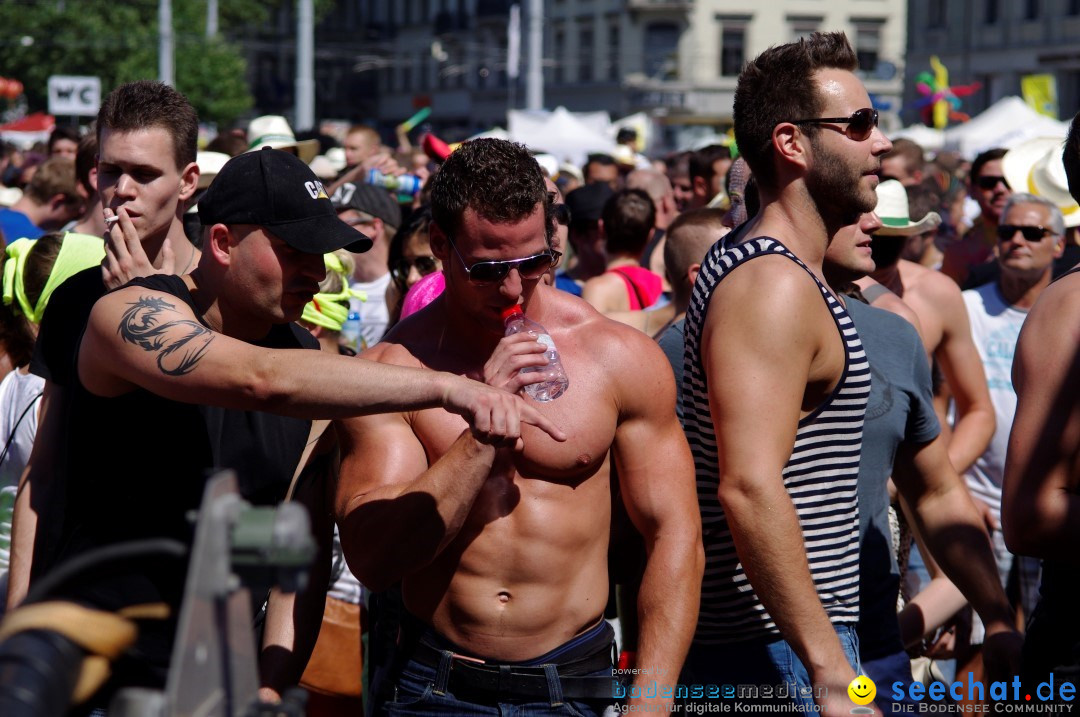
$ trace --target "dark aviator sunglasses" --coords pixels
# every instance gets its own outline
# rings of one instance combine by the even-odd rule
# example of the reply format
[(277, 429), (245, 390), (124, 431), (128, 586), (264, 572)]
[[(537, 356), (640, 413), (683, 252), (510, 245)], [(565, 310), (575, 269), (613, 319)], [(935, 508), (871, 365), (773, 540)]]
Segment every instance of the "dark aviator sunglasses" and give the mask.
[(996, 231), (999, 241), (1007, 241), (1013, 238), (1017, 232), (1020, 232), (1024, 239), (1029, 242), (1033, 242), (1040, 241), (1053, 232), (1047, 227), (1037, 226), (1005, 225), (998, 225)]
[(495, 261), (480, 261), (468, 266), (454, 243), (450, 241), (451, 246), (468, 275), (470, 281), (475, 284), (492, 284), (502, 281), (509, 273), (511, 269), (516, 269), (523, 280), (533, 280), (538, 279), (552, 267), (558, 263), (562, 256), (561, 252), (553, 250), (547, 250), (538, 254), (519, 259)]
[(791, 123), (796, 125), (809, 124), (823, 124), (838, 123), (847, 125), (846, 135), (854, 141), (862, 141), (868, 138), (879, 122), (879, 114), (877, 110), (870, 108), (861, 108), (852, 113), (849, 117), (831, 118), (812, 118), (792, 121)]

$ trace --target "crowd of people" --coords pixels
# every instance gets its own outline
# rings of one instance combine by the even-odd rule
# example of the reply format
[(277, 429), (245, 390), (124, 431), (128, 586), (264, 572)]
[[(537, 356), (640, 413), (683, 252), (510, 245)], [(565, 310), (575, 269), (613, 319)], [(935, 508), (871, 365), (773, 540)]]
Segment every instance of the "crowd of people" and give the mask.
[[(273, 703), (297, 683), (309, 689), (308, 714), (602, 714), (618, 708), (692, 711), (727, 698), (768, 709), (850, 714), (858, 675), (878, 685), (869, 711), (916, 713), (915, 683), (978, 682), (987, 689), (950, 698), (971, 703), (991, 700), (989, 684), (1019, 678), (1029, 691), (1053, 673), (1058, 685), (1080, 678), (1080, 623), (1068, 597), (1080, 588), (1074, 545), (1080, 460), (1080, 119), (1065, 142), (1040, 140), (966, 159), (884, 136), (844, 34), (821, 33), (762, 52), (740, 74), (733, 107), (735, 141), (648, 161), (635, 151), (590, 157), (582, 169), (539, 162), (527, 147), (497, 139), (387, 147), (369, 126), (349, 129), (333, 168), (316, 140), (297, 139), (282, 117), (261, 117), (199, 150), (197, 115), (183, 95), (159, 82), (130, 82), (110, 92), (89, 132), (57, 131), (37, 165), (2, 175), (23, 193), (0, 212), (5, 249), (0, 330), (4, 378), (0, 386), (0, 565), (12, 616), (56, 566), (104, 547), (161, 537), (189, 546), (207, 474), (217, 466), (235, 470), (243, 498), (264, 506), (289, 498), (308, 506), (319, 550), (305, 589), (270, 593), (260, 622), (259, 699)], [(152, 556), (56, 585), (48, 598), (133, 619), (138, 628), (83, 710), (103, 709), (119, 688), (165, 684), (185, 582), (187, 558)], [(551, 402), (527, 398), (556, 351), (570, 384)], [(516, 305), (543, 330), (506, 332), (505, 311)]]

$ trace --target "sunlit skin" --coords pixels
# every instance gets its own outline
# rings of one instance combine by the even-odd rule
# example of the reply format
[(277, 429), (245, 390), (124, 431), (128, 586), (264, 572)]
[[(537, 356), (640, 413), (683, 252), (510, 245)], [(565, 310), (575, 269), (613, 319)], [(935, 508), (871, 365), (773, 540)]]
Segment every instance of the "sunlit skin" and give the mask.
[[(97, 182), (103, 205), (114, 217), (124, 213), (131, 221), (149, 257), (154, 256), (171, 231), (180, 231), (178, 239), (183, 237), (182, 226), (177, 227), (178, 209), (195, 189), (194, 182), (197, 177), (197, 165), (193, 162), (179, 168), (174, 158), (173, 141), (168, 131), (162, 128), (150, 128), (126, 132), (103, 129), (99, 149)], [(177, 193), (177, 186), (185, 187)]]
[[(376, 589), (400, 579), (407, 610), (468, 652), (506, 662), (536, 658), (599, 622), (607, 599), (607, 562), (611, 498), (607, 456), (614, 449), (626, 501), (650, 515), (649, 524), (669, 526), (656, 533), (643, 522), (639, 527), (657, 560), (651, 560), (641, 587), (644, 604), (654, 604), (643, 619), (640, 651), (649, 664), (672, 664), (672, 643), (688, 644), (693, 622), (683, 615), (667, 624), (678, 625), (678, 639), (665, 627), (662, 639), (654, 640), (655, 616), (680, 607), (670, 594), (672, 581), (683, 584), (683, 577), (668, 576), (660, 605), (653, 571), (695, 572), (701, 537), (686, 516), (696, 516), (690, 454), (674, 416), (674, 382), (658, 347), (644, 335), (603, 318), (582, 301), (511, 269), (501, 281), (480, 285), (471, 281), (465, 268), (477, 262), (520, 259), (548, 249), (544, 207), (517, 221), (492, 223), (468, 207), (454, 227), (430, 226), (430, 246), (444, 268), (446, 291), (430, 305), (398, 325), (362, 357), (379, 362), (444, 369), (516, 391), (523, 381), (518, 367), (543, 363), (542, 346), (525, 333), (504, 338), (503, 309), (518, 304), (551, 335), (571, 382), (559, 400), (537, 405), (571, 437), (559, 444), (523, 427), (524, 452), (476, 445), (458, 418), (440, 410), (353, 419), (338, 426), (344, 454), (336, 505), (345, 556), (360, 580)], [(650, 499), (638, 505), (638, 490), (647, 484), (666, 496), (664, 508)], [(696, 606), (700, 571), (678, 593)], [(639, 396), (648, 397), (650, 409), (628, 422)], [(649, 466), (663, 466), (670, 479), (659, 487)], [(391, 551), (367, 550), (376, 535)], [(678, 504), (678, 525), (668, 523)], [(637, 431), (651, 425), (648, 441)], [(666, 396), (661, 409), (656, 392)]]

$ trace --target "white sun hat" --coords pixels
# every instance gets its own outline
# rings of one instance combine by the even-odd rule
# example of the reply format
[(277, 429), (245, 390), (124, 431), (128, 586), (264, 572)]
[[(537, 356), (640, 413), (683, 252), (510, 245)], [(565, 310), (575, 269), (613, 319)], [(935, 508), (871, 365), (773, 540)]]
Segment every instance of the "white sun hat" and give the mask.
[(291, 127), (285, 117), (276, 115), (268, 115), (255, 118), (250, 122), (247, 132), (247, 138), (249, 142), (248, 151), (257, 150), (267, 147), (289, 151), (296, 155), (305, 163), (309, 163), (319, 153), (319, 141), (315, 139), (298, 141), (295, 136)]
[(876, 188), (878, 201), (875, 211), (882, 223), (882, 227), (874, 235), (887, 236), (910, 236), (927, 232), (937, 227), (941, 222), (940, 214), (932, 211), (917, 222), (911, 222), (907, 193), (903, 185), (898, 180), (887, 180), (879, 183)]
[(1009, 150), (1002, 159), (1002, 172), (1013, 192), (1029, 193), (1050, 200), (1061, 210), (1067, 227), (1080, 226), (1080, 207), (1070, 193), (1062, 157), (1064, 141), (1060, 138), (1041, 137), (1026, 141)]

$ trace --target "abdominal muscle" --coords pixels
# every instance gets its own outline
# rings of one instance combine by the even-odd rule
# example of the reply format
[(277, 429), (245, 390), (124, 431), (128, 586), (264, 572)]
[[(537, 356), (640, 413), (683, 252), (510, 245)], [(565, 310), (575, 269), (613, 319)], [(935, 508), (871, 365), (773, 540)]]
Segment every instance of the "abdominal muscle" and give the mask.
[(607, 470), (600, 470), (576, 485), (524, 477), (512, 471), (506, 476), (493, 475), (478, 496), (465, 526), (434, 562), (407, 578), (403, 584), (404, 603), (411, 613), (434, 627), (441, 635), (473, 655), (505, 661), (523, 661), (545, 654), (597, 623), (602, 617), (608, 593), (607, 557), (610, 523), (610, 497)]

